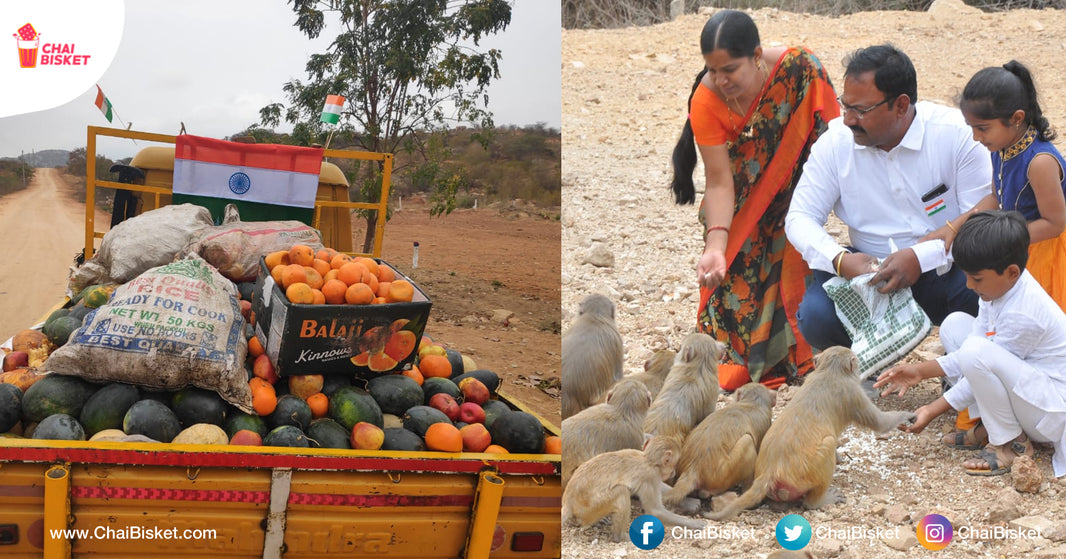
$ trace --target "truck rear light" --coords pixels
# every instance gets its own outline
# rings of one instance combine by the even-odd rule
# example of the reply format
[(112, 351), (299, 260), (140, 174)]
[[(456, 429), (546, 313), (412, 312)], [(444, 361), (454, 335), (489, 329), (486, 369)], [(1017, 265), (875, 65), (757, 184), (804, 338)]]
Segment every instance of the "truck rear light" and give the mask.
[(544, 535), (539, 532), (516, 532), (512, 539), (511, 551), (541, 551), (544, 541)]
[(12, 545), (17, 544), (19, 540), (18, 533), (18, 524), (2, 524), (0, 527), (0, 545)]

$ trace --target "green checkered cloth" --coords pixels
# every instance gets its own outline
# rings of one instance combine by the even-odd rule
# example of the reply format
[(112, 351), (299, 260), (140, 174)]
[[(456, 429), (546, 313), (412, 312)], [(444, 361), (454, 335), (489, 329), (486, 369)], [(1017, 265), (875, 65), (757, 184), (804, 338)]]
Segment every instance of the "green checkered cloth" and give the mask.
[(875, 274), (869, 273), (849, 280), (839, 277), (832, 278), (823, 284), (824, 290), (835, 305), (837, 314), (852, 339), (851, 349), (857, 356), (860, 367), (860, 378), (864, 379), (879, 373), (896, 363), (904, 357), (927, 336), (932, 327), (931, 321), (914, 299), (909, 287), (887, 294), (880, 293), (869, 281)]

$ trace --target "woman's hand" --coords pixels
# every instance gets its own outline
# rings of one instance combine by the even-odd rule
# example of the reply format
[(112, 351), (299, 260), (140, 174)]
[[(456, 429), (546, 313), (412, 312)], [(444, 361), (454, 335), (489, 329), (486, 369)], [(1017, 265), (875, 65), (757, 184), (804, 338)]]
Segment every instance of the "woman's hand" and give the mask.
[(724, 251), (708, 248), (702, 255), (697, 266), (698, 281), (699, 285), (708, 289), (713, 290), (719, 286), (725, 277), (726, 271), (726, 260)]

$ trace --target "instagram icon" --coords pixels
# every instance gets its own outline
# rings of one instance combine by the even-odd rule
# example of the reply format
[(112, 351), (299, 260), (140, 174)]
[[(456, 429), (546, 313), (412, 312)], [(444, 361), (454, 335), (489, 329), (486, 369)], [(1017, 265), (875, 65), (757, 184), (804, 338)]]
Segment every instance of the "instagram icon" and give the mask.
[(926, 516), (918, 523), (916, 531), (918, 540), (921, 545), (927, 549), (932, 550), (940, 550), (949, 545), (953, 538), (953, 528), (950, 522), (946, 517), (936, 514), (931, 514)]

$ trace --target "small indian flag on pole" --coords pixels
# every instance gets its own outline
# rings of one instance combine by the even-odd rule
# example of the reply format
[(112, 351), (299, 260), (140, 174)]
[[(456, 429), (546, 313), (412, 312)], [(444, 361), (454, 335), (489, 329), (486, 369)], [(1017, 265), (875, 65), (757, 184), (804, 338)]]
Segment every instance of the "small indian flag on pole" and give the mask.
[(101, 88), (97, 84), (98, 93), (95, 100), (95, 105), (103, 114), (109, 123), (112, 122), (113, 115), (112, 112), (112, 104), (103, 93)]
[(328, 95), (321, 115), (321, 122), (325, 123), (334, 124), (338, 123), (343, 106), (345, 101), (345, 97), (337, 95)]

